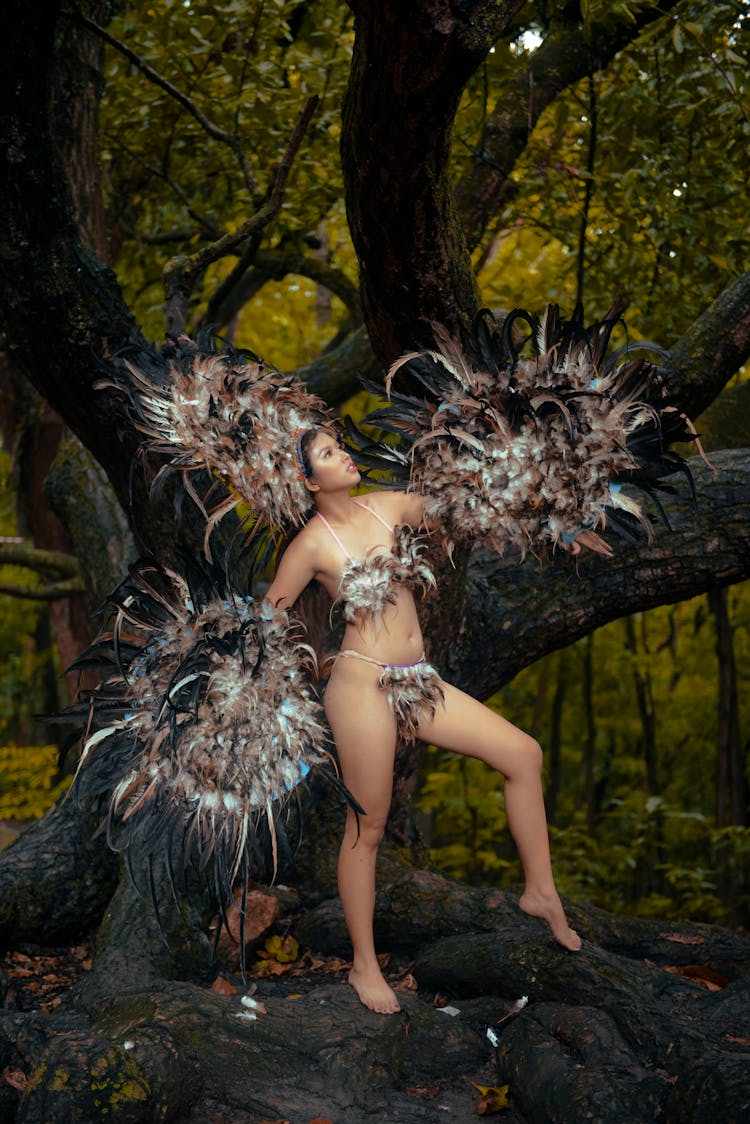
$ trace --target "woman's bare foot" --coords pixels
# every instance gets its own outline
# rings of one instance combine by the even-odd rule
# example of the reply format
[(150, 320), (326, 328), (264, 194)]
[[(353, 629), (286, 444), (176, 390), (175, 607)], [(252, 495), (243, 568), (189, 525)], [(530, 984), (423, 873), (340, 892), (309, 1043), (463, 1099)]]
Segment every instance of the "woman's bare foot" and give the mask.
[(519, 907), (529, 915), (541, 918), (547, 922), (555, 938), (562, 946), (571, 951), (579, 951), (583, 942), (577, 933), (569, 925), (560, 898), (555, 890), (545, 894), (526, 890), (519, 900)]
[(348, 979), (364, 1006), (376, 1012), (385, 1014), (396, 1013), (401, 1010), (397, 997), (385, 980), (378, 966), (368, 970), (359, 970), (354, 968), (350, 971)]

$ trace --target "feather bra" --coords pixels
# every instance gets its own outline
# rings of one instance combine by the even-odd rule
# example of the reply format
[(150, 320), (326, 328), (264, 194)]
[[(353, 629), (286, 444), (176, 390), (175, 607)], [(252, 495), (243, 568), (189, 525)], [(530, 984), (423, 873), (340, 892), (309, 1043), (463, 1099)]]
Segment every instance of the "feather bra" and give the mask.
[(320, 512), (315, 514), (323, 523), (347, 560), (339, 580), (337, 604), (341, 605), (343, 619), (348, 623), (360, 624), (367, 620), (380, 628), (386, 607), (395, 603), (398, 585), (418, 586), (425, 592), (436, 585), (434, 574), (422, 557), (425, 548), (422, 540), (406, 525), (391, 527), (374, 509), (355, 500), (355, 504), (379, 520), (394, 539), (391, 550), (385, 553), (381, 546), (375, 546), (360, 558), (354, 558), (345, 547), (339, 536)]

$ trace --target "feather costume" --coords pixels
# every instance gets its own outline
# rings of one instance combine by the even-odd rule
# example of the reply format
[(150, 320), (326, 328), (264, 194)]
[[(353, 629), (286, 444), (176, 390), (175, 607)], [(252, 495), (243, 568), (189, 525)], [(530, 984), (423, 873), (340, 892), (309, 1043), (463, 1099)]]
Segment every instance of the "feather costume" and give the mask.
[(433, 718), (437, 709), (444, 701), (444, 693), (439, 674), (435, 668), (424, 660), (410, 665), (385, 665), (378, 678), (378, 686), (387, 691), (388, 704), (395, 718), (399, 735), (405, 742), (412, 742), (417, 738), (419, 726), (423, 721)]
[(379, 547), (374, 547), (361, 558), (350, 558), (342, 571), (337, 602), (342, 605), (342, 616), (348, 623), (357, 623), (363, 620), (374, 621), (379, 628), (386, 607), (396, 603), (398, 583), (406, 583), (412, 588), (417, 585), (425, 593), (436, 586), (434, 574), (423, 557), (425, 546), (407, 525), (393, 528), (394, 541), (391, 551), (386, 553)]
[[(326, 405), (292, 378), (270, 371), (263, 362), (246, 352), (210, 350), (182, 337), (166, 360), (153, 350), (141, 350), (121, 355), (108, 367), (109, 377), (99, 382), (98, 387), (114, 387), (127, 396), (130, 419), (143, 438), (141, 453), (164, 462), (151, 487), (160, 486), (166, 476), (176, 471), (206, 520), (204, 550), (210, 560), (210, 536), (217, 523), (240, 503), (249, 505), (258, 519), (274, 526), (301, 525), (313, 501), (303, 483), (296, 454), (294, 436), (297, 431), (331, 423)], [(214, 485), (207, 498), (198, 496), (194, 478), (207, 472), (214, 474)]]
[(222, 910), (240, 874), (246, 888), (259, 833), (265, 822), (270, 834), (275, 868), (277, 858), (275, 824), (278, 807), (313, 766), (318, 768), (348, 798), (332, 764), (322, 709), (308, 682), (316, 659), (281, 609), (226, 594), (215, 571), (193, 569), (189, 580), (152, 562), (138, 564), (110, 597), (115, 609), (114, 627), (81, 655), (74, 667), (106, 666), (107, 673), (99, 686), (65, 716), (84, 725), (82, 751), (73, 787), (74, 798), (91, 797), (109, 803), (104, 823), (109, 845), (129, 858), (134, 847), (151, 863), (165, 857), (173, 890), (175, 865), (184, 873), (193, 860), (209, 877)]
[[(372, 413), (364, 420), (398, 437), (396, 447), (365, 445), (359, 458), (369, 465), (387, 466), (396, 478), (408, 475), (409, 489), (424, 493), (426, 516), (437, 524), (450, 547), (455, 541), (474, 542), (502, 554), (507, 547), (538, 552), (573, 538), (582, 528), (602, 528), (608, 523), (629, 536), (637, 522), (651, 535), (651, 524), (638, 503), (620, 490), (622, 483), (635, 483), (657, 501), (656, 490), (673, 491), (661, 478), (679, 469), (691, 479), (683, 458), (667, 449), (669, 442), (692, 440), (695, 431), (668, 395), (663, 378), (643, 353), (659, 351), (654, 345), (637, 343), (605, 356), (611, 333), (623, 309), (617, 302), (600, 322), (585, 330), (580, 309), (565, 323), (554, 305), (539, 319), (517, 309), (506, 318), (501, 336), (486, 312), (475, 323), (475, 349), (482, 362), (472, 365), (459, 345), (438, 325), (433, 325), (436, 349), (405, 355), (390, 367), (386, 387), (389, 394), (396, 374), (405, 371), (424, 388), (422, 397), (393, 392), (390, 405)], [(512, 329), (524, 320), (530, 326), (533, 358), (520, 357), (513, 343)]]

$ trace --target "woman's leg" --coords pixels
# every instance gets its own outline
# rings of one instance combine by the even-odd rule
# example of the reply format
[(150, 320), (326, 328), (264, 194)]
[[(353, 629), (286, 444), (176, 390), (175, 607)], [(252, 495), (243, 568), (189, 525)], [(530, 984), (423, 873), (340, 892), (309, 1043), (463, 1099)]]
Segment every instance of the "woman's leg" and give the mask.
[(525, 889), (519, 903), (524, 911), (547, 921), (556, 939), (569, 950), (576, 951), (582, 946), (578, 934), (569, 926), (554, 883), (551, 865), (546, 817), (541, 782), (542, 752), (535, 740), (469, 695), (445, 684), (445, 706), (438, 708), (433, 718), (420, 724), (419, 737), (425, 741), (484, 761), (505, 776), (505, 804), (509, 827), (518, 850), (525, 878)]
[(345, 785), (368, 814), (359, 817), (359, 829), (354, 813), (349, 809), (339, 856), (338, 871), (339, 891), (354, 952), (349, 981), (366, 1007), (381, 1013), (393, 1013), (401, 1010), (396, 995), (386, 982), (376, 958), (373, 934), (376, 858), (390, 809), (396, 739), (396, 726), (384, 692), (377, 687), (378, 668), (353, 659), (344, 659), (336, 664), (325, 694), (325, 709), (334, 736)]

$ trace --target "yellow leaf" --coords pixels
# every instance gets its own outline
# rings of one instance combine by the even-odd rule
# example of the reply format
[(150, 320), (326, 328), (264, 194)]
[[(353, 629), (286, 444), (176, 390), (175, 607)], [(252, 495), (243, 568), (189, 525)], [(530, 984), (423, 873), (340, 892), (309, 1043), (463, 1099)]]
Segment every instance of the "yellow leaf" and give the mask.
[(291, 936), (282, 937), (277, 934), (270, 937), (265, 941), (265, 949), (268, 954), (280, 963), (289, 963), (297, 959), (299, 948), (298, 942)]
[(474, 1086), (481, 1095), (480, 1099), (477, 1105), (477, 1111), (478, 1115), (490, 1115), (509, 1107), (507, 1095), (509, 1090), (509, 1085), (497, 1086), (483, 1086), (471, 1081), (470, 1083)]

